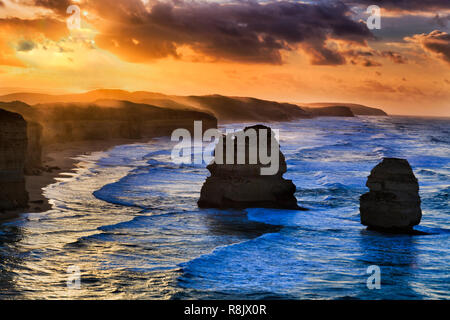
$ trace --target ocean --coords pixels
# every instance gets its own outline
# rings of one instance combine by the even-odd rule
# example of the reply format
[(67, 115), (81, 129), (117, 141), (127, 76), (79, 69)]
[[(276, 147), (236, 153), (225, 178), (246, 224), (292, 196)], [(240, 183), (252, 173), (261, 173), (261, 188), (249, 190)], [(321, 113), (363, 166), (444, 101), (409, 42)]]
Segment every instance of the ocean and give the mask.
[[(232, 210), (198, 209), (196, 205), (202, 184), (209, 174), (205, 164), (175, 165), (169, 157), (174, 143), (167, 138), (155, 139), (145, 144), (122, 145), (107, 151), (79, 157), (79, 168), (44, 189), (54, 209), (46, 212), (24, 214), (20, 219), (0, 225), (0, 299), (333, 299), (450, 299), (450, 119), (406, 117), (361, 117), (354, 118), (320, 118), (267, 124), (280, 131), (280, 143), (289, 168), (284, 178), (292, 179), (297, 187), (296, 196), (300, 205), (311, 210), (305, 211), (262, 209)], [(366, 230), (359, 220), (359, 196), (368, 191), (365, 184), (370, 171), (384, 157), (407, 158), (419, 180), (423, 214), (421, 225), (415, 228), (430, 235), (388, 235)], [(380, 267), (381, 289), (369, 289), (367, 268), (374, 265)], [(73, 286), (74, 277), (78, 269), (80, 277), (79, 287)], [(220, 127), (240, 129), (247, 124), (231, 124)]]

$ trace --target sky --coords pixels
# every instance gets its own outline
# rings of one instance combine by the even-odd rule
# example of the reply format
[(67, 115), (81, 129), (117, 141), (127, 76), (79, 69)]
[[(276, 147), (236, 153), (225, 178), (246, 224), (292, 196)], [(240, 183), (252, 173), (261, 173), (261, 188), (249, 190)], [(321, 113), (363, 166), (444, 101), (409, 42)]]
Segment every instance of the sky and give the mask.
[[(450, 0), (385, 0), (298, 1), (248, 0), (244, 1), (166, 0), (0, 0), (0, 94), (23, 91), (53, 93), (82, 92), (101, 88), (122, 89), (132, 91), (142, 90), (180, 95), (220, 94), (234, 96), (249, 96), (276, 101), (301, 103), (318, 102), (341, 102), (358, 103), (381, 108), (391, 114), (441, 116), (450, 116)], [(369, 29), (367, 8), (375, 4), (381, 9), (379, 29)]]

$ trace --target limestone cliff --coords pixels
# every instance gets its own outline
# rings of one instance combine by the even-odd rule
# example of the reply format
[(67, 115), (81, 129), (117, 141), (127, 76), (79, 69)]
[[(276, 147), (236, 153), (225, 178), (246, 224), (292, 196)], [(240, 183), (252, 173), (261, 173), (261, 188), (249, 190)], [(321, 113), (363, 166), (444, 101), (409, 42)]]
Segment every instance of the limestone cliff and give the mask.
[(38, 173), (42, 166), (42, 141), (41, 143), (43, 127), (37, 122), (29, 121), (27, 124), (27, 150), (25, 164), (25, 175), (32, 175)]
[(21, 102), (0, 103), (0, 108), (4, 108), (10, 111), (20, 113), (30, 123), (37, 123), (30, 125), (29, 133), (31, 145), (29, 149), (31, 158), (29, 162), (39, 166), (36, 160), (41, 146), (55, 143), (64, 143), (74, 141), (120, 139), (139, 139), (170, 135), (174, 129), (183, 128), (193, 131), (193, 125), (196, 120), (202, 121), (204, 130), (217, 127), (217, 119), (209, 114), (194, 110), (175, 110), (144, 104), (138, 104), (126, 101), (106, 100), (101, 100), (94, 103), (63, 103), (41, 104), (34, 106), (29, 106)]
[(0, 109), (0, 212), (8, 210), (12, 210), (27, 207), (28, 199), (28, 195), (25, 186), (24, 168), (25, 164), (27, 148), (27, 126), (26, 122), (21, 115)]

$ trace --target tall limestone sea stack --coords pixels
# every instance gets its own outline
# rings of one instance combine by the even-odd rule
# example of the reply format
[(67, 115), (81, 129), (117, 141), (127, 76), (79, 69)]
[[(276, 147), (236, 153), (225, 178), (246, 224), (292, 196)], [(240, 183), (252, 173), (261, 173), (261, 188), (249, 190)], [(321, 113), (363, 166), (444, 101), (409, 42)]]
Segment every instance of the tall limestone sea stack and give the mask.
[(27, 124), (21, 115), (0, 109), (0, 214), (5, 211), (28, 207), (28, 194), (25, 185), (24, 168), (26, 159), (27, 147)]
[(422, 215), (418, 181), (414, 175), (412, 169), (407, 160), (394, 158), (384, 158), (382, 162), (373, 168), (366, 184), (370, 191), (360, 197), (360, 211), (361, 223), (370, 229), (387, 232), (396, 233), (419, 233), (413, 230), (413, 226), (419, 225)]
[[(239, 209), (255, 207), (267, 208), (300, 209), (294, 195), (296, 188), (291, 180), (286, 180), (282, 177), (287, 169), (284, 155), (281, 152), (273, 131), (268, 127), (260, 125), (245, 128), (244, 131), (224, 136), (216, 146), (214, 161), (206, 167), (211, 172), (211, 176), (207, 178), (202, 188), (198, 206), (204, 208), (234, 208)], [(262, 169), (268, 168), (275, 163), (268, 165), (266, 161), (261, 161), (261, 139), (267, 139), (268, 156), (278, 164), (272, 174), (264, 174)], [(245, 146), (245, 162), (240, 164), (237, 158), (240, 148)], [(226, 161), (227, 146), (234, 149), (232, 161)], [(255, 150), (258, 158), (250, 162), (250, 156)], [(255, 132), (255, 139), (245, 138), (250, 132)], [(233, 141), (228, 144), (222, 142)], [(267, 152), (263, 149), (262, 155)], [(238, 139), (240, 135), (244, 139)]]

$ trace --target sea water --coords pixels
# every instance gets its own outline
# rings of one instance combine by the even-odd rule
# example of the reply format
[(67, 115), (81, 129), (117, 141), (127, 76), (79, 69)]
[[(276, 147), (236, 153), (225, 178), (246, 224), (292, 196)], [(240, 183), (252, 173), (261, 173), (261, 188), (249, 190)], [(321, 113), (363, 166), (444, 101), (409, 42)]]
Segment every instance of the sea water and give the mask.
[[(269, 124), (273, 129), (280, 129), (280, 143), (289, 168), (284, 177), (293, 181), (297, 187), (296, 195), (300, 205), (310, 210), (304, 211), (258, 209), (234, 210), (198, 209), (196, 204), (202, 184), (209, 174), (205, 165), (174, 165), (170, 156), (174, 143), (164, 137), (147, 143), (118, 146), (108, 151), (79, 157), (79, 166), (75, 173), (66, 175), (44, 190), (54, 209), (46, 212), (25, 214), (20, 219), (0, 225), (0, 298), (99, 299), (429, 299), (450, 299), (450, 119), (402, 117), (357, 117), (353, 118), (321, 118)], [(384, 157), (407, 158), (419, 180), (423, 214), (421, 225), (415, 228), (431, 234), (422, 236), (390, 235), (366, 230), (359, 220), (359, 196), (368, 191), (365, 184), (370, 171)], [(367, 286), (368, 268), (374, 265), (380, 268), (381, 288), (372, 290)], [(80, 287), (70, 286), (74, 268), (80, 272)], [(220, 128), (242, 129), (245, 124), (232, 124)]]

